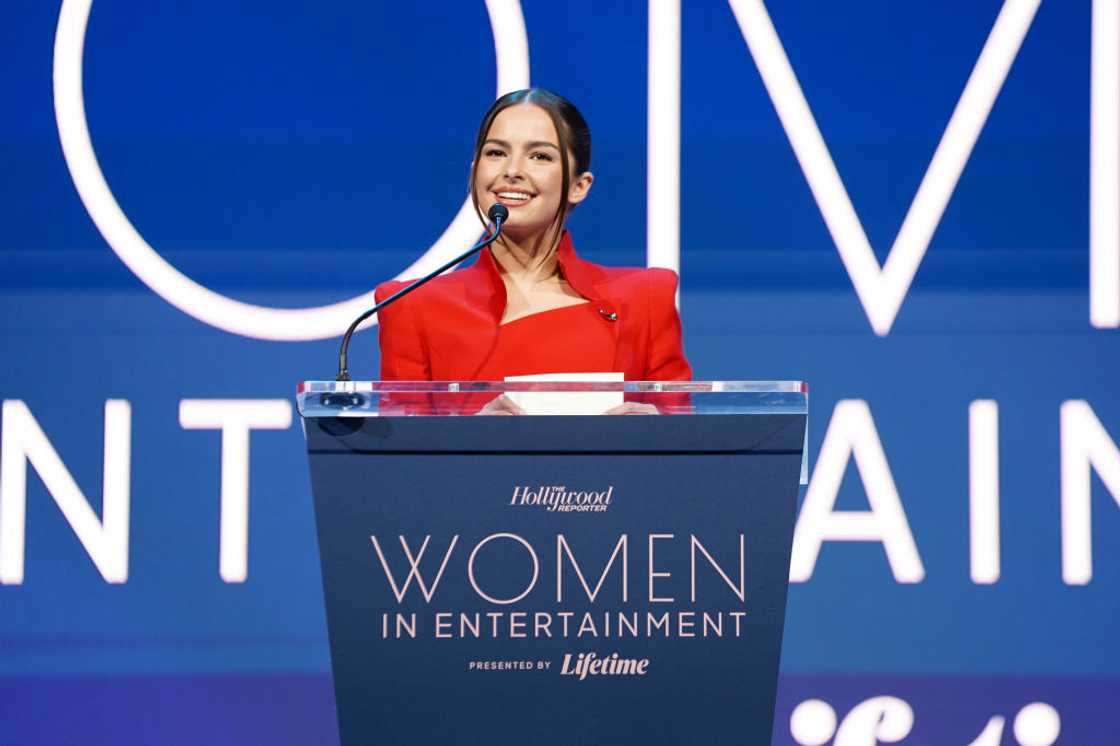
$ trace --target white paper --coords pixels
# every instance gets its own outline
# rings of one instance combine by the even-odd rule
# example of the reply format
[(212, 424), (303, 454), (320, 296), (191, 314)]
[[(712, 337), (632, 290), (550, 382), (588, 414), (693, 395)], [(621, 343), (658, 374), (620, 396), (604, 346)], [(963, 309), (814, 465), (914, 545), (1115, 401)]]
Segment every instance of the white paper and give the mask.
[[(599, 415), (614, 407), (622, 404), (624, 400), (623, 392), (508, 392), (506, 396), (530, 415)], [(508, 382), (531, 382), (538, 381), (571, 382), (583, 381), (598, 382), (620, 382), (624, 380), (622, 372), (600, 372), (596, 373), (553, 373), (523, 376), (511, 376), (503, 379)]]

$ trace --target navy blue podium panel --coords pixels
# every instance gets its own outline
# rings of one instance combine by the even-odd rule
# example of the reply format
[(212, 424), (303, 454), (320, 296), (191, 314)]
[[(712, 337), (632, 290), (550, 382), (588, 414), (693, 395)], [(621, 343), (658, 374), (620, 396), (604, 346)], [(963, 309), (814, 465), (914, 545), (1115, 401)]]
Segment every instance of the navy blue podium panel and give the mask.
[(643, 417), (395, 417), (305, 418), (341, 739), (343, 744), (770, 744), (805, 420), (804, 413)]

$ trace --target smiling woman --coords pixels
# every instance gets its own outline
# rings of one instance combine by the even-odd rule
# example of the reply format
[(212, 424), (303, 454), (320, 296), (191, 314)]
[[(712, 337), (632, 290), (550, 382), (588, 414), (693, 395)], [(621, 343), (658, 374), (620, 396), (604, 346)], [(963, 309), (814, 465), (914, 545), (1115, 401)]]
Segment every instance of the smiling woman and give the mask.
[[(621, 373), (626, 380), (689, 380), (692, 371), (683, 353), (680, 322), (675, 305), (677, 276), (667, 269), (609, 268), (579, 259), (564, 225), (567, 215), (588, 196), (593, 183), (590, 130), (574, 104), (545, 89), (533, 88), (505, 94), (484, 115), (476, 140), (470, 178), (471, 197), (482, 222), (493, 204), (502, 204), (510, 211), (500, 237), (469, 267), (438, 278), (380, 312), (381, 377), (385, 380), (500, 380), (506, 377), (558, 373)], [(519, 414), (521, 409), (502, 396), (486, 405), (486, 412)], [(653, 413), (650, 406), (628, 401), (612, 413)], [(392, 281), (377, 288), (379, 302), (408, 284)]]

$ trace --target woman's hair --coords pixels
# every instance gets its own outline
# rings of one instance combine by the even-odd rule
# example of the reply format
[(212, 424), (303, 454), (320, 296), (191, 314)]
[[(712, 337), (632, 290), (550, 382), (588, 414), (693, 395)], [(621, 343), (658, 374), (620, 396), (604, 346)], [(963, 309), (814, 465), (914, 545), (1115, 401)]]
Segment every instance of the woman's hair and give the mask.
[(562, 172), (562, 198), (556, 214), (557, 232), (561, 228), (569, 207), (566, 198), (571, 182), (572, 174), (568, 156), (570, 153), (574, 164), (574, 172), (577, 176), (589, 170), (591, 158), (591, 135), (588, 125), (576, 106), (562, 96), (542, 88), (535, 87), (511, 92), (498, 98), (491, 106), (482, 119), (475, 143), (473, 165), (470, 177), (470, 193), (477, 213), (484, 224), (488, 221), (478, 202), (475, 186), (478, 166), (487, 136), (494, 120), (500, 112), (515, 105), (530, 104), (540, 107), (549, 115), (557, 132), (561, 154)]

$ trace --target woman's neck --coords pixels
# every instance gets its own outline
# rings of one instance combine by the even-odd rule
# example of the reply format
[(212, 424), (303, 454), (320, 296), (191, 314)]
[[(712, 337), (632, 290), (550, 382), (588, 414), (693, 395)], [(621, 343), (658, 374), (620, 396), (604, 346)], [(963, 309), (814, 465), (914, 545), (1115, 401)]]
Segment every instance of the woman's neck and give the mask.
[(558, 274), (557, 248), (560, 236), (548, 231), (523, 240), (517, 240), (507, 235), (502, 235), (491, 247), (491, 251), (503, 274), (517, 285), (530, 285), (550, 280)]

